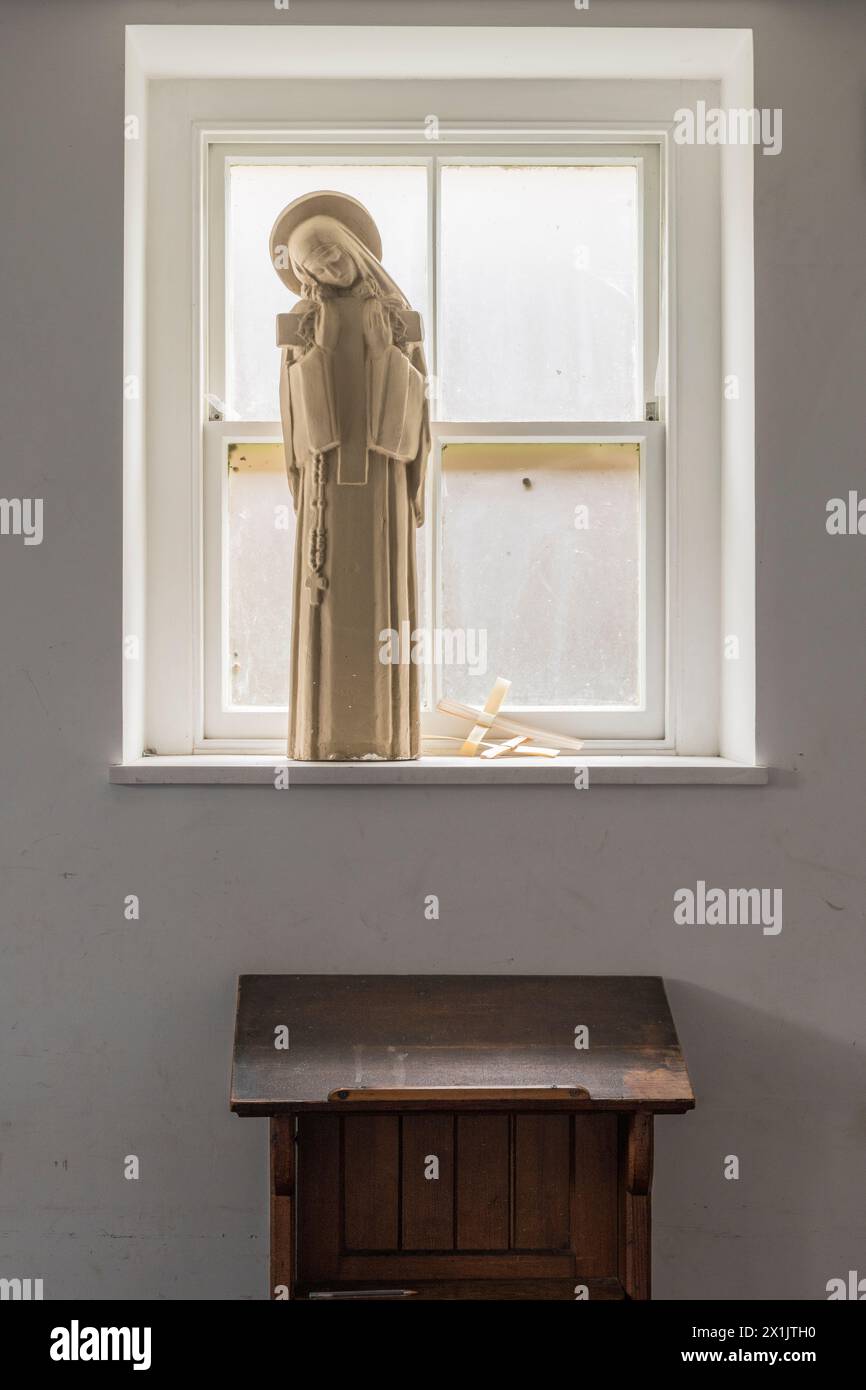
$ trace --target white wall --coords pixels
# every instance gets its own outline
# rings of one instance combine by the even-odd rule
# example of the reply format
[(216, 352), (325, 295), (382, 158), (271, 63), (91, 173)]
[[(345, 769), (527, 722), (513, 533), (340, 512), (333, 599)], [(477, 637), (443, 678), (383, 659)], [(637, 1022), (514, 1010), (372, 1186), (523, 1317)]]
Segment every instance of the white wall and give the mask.
[[(841, 0), (600, 3), (579, 14), (558, 3), (291, 4), (296, 21), (754, 26), (757, 104), (784, 108), (784, 152), (755, 160), (756, 231), (758, 756), (779, 770), (768, 788), (597, 788), (587, 797), (564, 789), (304, 789), (279, 797), (259, 788), (110, 788), (105, 768), (120, 757), (122, 444), (123, 24), (276, 22), (267, 4), (125, 0), (4, 0), (1, 88), (5, 191), (2, 309), (3, 495), (45, 497), (45, 542), (37, 548), (0, 536), (2, 973), (0, 1123), (0, 1274), (44, 1277), (46, 1297), (254, 1298), (266, 1293), (266, 1126), (229, 1116), (226, 1099), (236, 973), (243, 971), (647, 972), (665, 975), (698, 1095), (694, 1114), (659, 1121), (654, 1235), (657, 1297), (818, 1298), (829, 1278), (862, 1267), (864, 878), (863, 603), (866, 539), (826, 536), (825, 501), (862, 483), (865, 363), (862, 111), (866, 10)], [(672, 892), (696, 881), (784, 888), (783, 933), (674, 927)], [(124, 922), (123, 897), (141, 894), (141, 922)], [(441, 921), (424, 921), (423, 896), (440, 894)], [(723, 1181), (723, 1157), (740, 1155), (741, 1181)], [(141, 1181), (123, 1180), (124, 1155), (140, 1156)]]

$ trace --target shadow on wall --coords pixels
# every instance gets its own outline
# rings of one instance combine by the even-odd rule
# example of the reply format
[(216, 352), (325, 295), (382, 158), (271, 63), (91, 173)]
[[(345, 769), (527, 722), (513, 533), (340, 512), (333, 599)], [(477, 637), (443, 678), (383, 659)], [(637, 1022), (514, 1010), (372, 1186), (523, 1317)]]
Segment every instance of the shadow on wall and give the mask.
[[(797, 1021), (794, 1009), (789, 1021), (684, 981), (667, 980), (667, 991), (697, 1098), (697, 1109), (675, 1125), (665, 1116), (656, 1123), (657, 1158), (654, 1207), (655, 1297), (662, 1299), (826, 1299), (826, 1281), (863, 1266), (866, 1243), (866, 1212), (861, 1198), (866, 1116), (862, 1056), (856, 1046), (824, 1035)], [(739, 1160), (739, 1178), (726, 1178), (732, 1156)]]

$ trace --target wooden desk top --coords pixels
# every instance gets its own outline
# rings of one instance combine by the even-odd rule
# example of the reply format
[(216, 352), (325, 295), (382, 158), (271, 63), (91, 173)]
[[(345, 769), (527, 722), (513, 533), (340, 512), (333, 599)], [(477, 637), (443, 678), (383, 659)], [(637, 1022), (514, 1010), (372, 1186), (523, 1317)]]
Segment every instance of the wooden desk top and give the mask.
[[(456, 1109), (501, 1108), (612, 1109), (681, 1112), (694, 1107), (694, 1097), (660, 977), (589, 976), (430, 976), (246, 975), (239, 980), (230, 1108), (241, 1115), (270, 1115), (310, 1109)], [(289, 1049), (275, 1048), (275, 1031), (282, 1025), (289, 1029)], [(575, 1029), (588, 1027), (588, 1049), (575, 1048)]]

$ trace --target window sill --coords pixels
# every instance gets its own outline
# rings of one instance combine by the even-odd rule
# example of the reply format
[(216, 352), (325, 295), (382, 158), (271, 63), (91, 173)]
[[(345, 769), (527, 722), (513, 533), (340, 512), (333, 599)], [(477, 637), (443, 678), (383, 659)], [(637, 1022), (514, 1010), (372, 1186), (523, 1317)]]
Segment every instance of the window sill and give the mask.
[(574, 785), (576, 768), (588, 768), (588, 785), (766, 785), (770, 779), (767, 768), (716, 757), (634, 756), (560, 757), (552, 761), (522, 757), (487, 760), (458, 757), (425, 757), (413, 762), (386, 762), (300, 763), (273, 756), (203, 755), (189, 756), (152, 756), (110, 766), (109, 782), (126, 785), (275, 785), (275, 770), (288, 769), (288, 786), (450, 785), (455, 786), (532, 785)]

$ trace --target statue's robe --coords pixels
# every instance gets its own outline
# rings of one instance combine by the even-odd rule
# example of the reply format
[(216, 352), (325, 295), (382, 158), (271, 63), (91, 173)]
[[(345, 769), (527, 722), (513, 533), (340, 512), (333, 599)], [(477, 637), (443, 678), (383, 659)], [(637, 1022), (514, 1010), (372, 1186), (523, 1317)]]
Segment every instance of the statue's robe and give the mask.
[[(425, 465), (430, 442), (419, 315), (402, 310), (399, 317), (401, 348), (392, 344), (383, 351), (372, 351), (365, 329), (372, 304), (356, 293), (343, 293), (315, 306), (305, 301), (278, 319), (278, 343), (282, 348), (280, 399), (287, 470), (297, 517), (295, 549), (288, 757), (301, 760), (411, 759), (418, 756), (420, 744), (420, 670), (388, 635), (414, 631), (417, 625), (416, 528), (422, 523)], [(314, 341), (300, 339), (300, 325), (317, 318)]]

